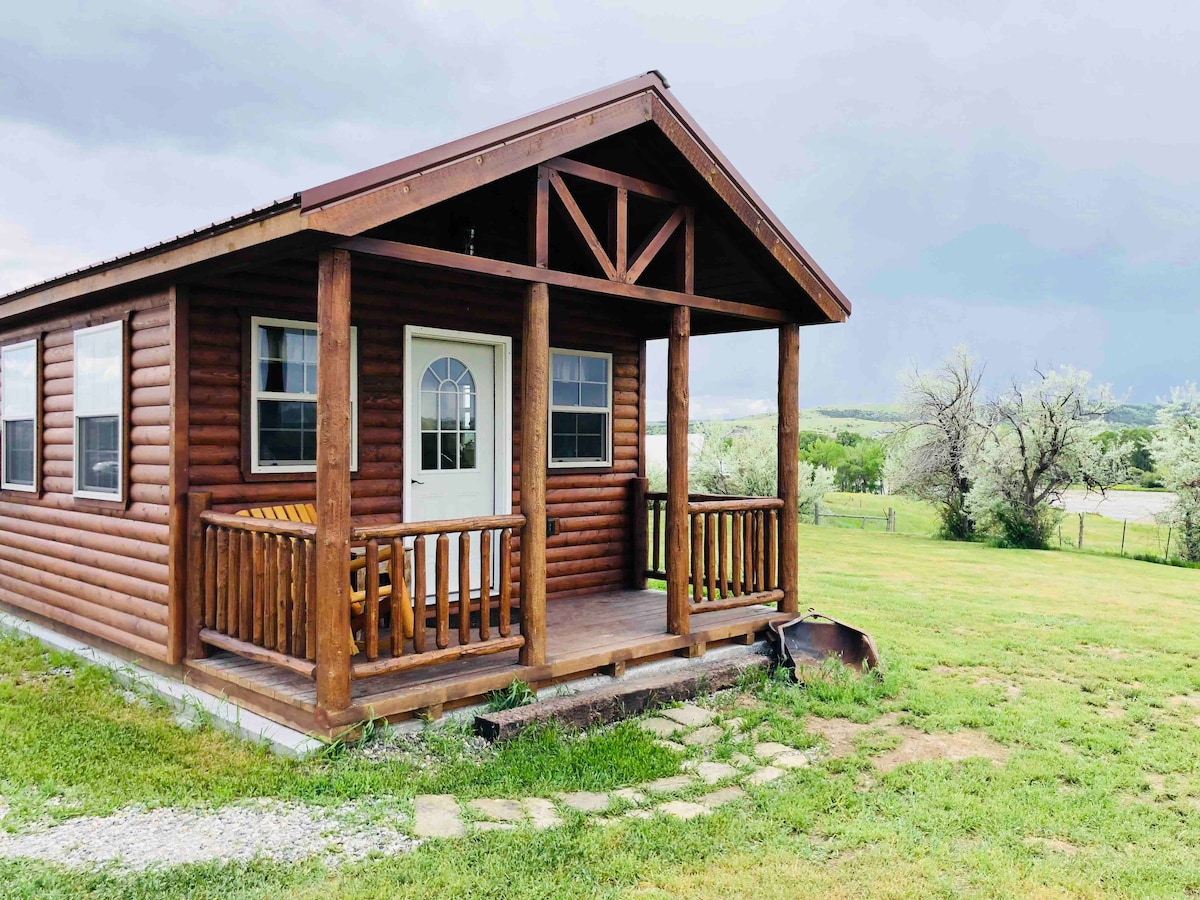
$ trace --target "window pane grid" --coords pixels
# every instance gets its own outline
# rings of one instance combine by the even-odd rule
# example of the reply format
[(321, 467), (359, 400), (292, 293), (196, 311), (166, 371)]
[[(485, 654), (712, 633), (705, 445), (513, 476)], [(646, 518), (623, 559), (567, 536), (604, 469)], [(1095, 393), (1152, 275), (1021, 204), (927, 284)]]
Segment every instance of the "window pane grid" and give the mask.
[(420, 388), (421, 431), (420, 442), (422, 471), (476, 469), (477, 396), (474, 378), (470, 371), (461, 361), (451, 357), (440, 357), (429, 364), (422, 376)]
[[(314, 323), (255, 320), (253, 340), (257, 355), (252, 373), (253, 407), (256, 419), (254, 465), (260, 469), (291, 469), (312, 470), (316, 463), (316, 413), (318, 350), (318, 333)], [(352, 370), (351, 405), (352, 437), (352, 470), (356, 465), (357, 453), (356, 364), (357, 338), (356, 329), (352, 328), (351, 348)]]
[(118, 321), (74, 332), (74, 344), (75, 492), (82, 494), (93, 494), (118, 500), (123, 493), (123, 472), (122, 409), (125, 389), (124, 324)]
[(607, 465), (610, 461), (611, 401), (611, 357), (607, 355), (593, 355), (552, 350), (551, 382), (550, 463), (563, 465), (592, 464)]

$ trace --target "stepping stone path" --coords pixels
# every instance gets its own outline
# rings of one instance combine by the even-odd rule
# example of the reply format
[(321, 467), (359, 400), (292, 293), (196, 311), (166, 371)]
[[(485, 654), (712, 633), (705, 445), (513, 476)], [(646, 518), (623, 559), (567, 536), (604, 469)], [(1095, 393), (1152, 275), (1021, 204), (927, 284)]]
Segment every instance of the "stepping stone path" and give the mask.
[[(592, 824), (605, 825), (664, 816), (685, 820), (706, 816), (725, 805), (749, 798), (746, 788), (760, 788), (781, 779), (788, 771), (810, 767), (819, 752), (770, 741), (753, 742), (752, 732), (743, 733), (740, 719), (719, 719), (717, 714), (692, 703), (662, 711), (638, 724), (678, 752), (705, 756), (684, 760), (680, 774), (613, 791), (561, 793), (552, 798), (530, 797), (514, 799), (479, 798), (462, 801), (450, 794), (416, 796), (411, 826), (380, 847), (379, 833), (372, 833), (370, 849), (394, 852), (410, 849), (421, 839), (444, 839), (521, 828), (546, 829), (560, 826), (567, 816), (583, 816)], [(875, 769), (882, 774), (899, 765), (924, 759), (961, 760), (980, 756), (1000, 766), (1009, 750), (982, 733), (929, 734), (896, 724), (894, 714), (865, 725), (830, 719), (810, 721), (809, 730), (823, 736), (822, 758), (836, 758), (853, 751), (855, 734), (881, 727), (903, 738), (900, 746), (875, 758)], [(54, 853), (96, 855), (71, 829), (121, 828), (123, 817), (193, 815), (167, 810), (132, 814), (127, 812), (100, 819), (79, 819), (30, 835), (11, 836), (0, 832), (0, 858), (55, 858)], [(708, 749), (728, 736), (741, 752), (730, 754), (727, 761), (712, 758), (720, 752)], [(339, 849), (348, 858), (359, 858), (360, 845), (343, 842)], [(219, 822), (222, 816), (246, 816), (244, 810), (222, 811), (209, 818)], [(100, 862), (120, 858), (133, 850), (97, 855)], [(205, 828), (205, 819), (194, 816), (197, 821), (180, 827), (184, 830)], [(101, 850), (123, 839), (118, 835), (104, 841)], [(222, 847), (229, 845), (228, 828), (221, 830)], [(1200, 705), (1190, 695), (1177, 705)], [(138, 825), (135, 836), (145, 835), (145, 827)]]
[[(788, 770), (810, 766), (810, 755), (777, 741), (752, 744), (740, 744), (747, 751), (732, 754), (728, 761), (685, 759), (682, 773), (610, 792), (581, 791), (556, 794), (555, 798), (473, 799), (461, 804), (451, 795), (426, 795), (415, 798), (414, 833), (422, 838), (444, 838), (527, 826), (538, 829), (561, 826), (564, 814), (581, 814), (596, 824), (606, 825), (664, 815), (684, 820), (705, 816), (724, 805), (749, 796), (743, 786), (758, 787), (780, 779)], [(742, 734), (742, 719), (719, 720), (717, 714), (692, 703), (661, 711), (637, 724), (656, 738), (656, 743), (683, 754), (700, 748), (705, 752), (728, 735), (736, 741), (748, 741), (750, 736)]]

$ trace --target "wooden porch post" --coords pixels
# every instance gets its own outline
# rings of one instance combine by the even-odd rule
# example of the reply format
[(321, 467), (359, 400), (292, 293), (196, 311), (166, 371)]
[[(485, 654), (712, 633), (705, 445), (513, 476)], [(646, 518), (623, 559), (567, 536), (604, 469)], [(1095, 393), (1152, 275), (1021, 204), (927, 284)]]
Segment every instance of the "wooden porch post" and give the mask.
[(350, 597), (350, 463), (351, 457), (350, 374), (350, 256), (346, 250), (327, 250), (320, 253), (318, 285), (317, 460), (316, 483), (316, 672), (318, 713), (346, 709), (350, 704)]
[(667, 447), (666, 556), (668, 631), (676, 635), (688, 634), (690, 629), (689, 584), (688, 489), (688, 452), (690, 307), (672, 307), (668, 350)]
[(548, 287), (544, 282), (530, 284), (525, 297), (521, 348), (522, 362), (520, 457), (520, 509), (525, 518), (520, 541), (520, 592), (521, 632), (525, 641), (521, 651), (521, 662), (525, 665), (542, 665), (546, 658), (546, 552), (547, 524), (546, 501), (548, 401), (549, 385), (549, 306)]
[(780, 513), (779, 542), (779, 581), (785, 595), (778, 605), (781, 611), (794, 614), (798, 612), (799, 605), (798, 584), (798, 494), (799, 410), (799, 325), (786, 324), (779, 327), (778, 374), (777, 478), (779, 497), (784, 501)]

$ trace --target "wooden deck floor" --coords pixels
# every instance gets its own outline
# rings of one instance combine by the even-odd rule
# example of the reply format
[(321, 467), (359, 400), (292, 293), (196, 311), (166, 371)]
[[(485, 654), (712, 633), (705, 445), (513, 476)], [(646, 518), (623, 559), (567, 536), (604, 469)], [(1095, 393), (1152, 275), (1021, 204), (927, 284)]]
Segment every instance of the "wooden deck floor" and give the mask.
[(696, 646), (720, 643), (761, 632), (771, 620), (782, 617), (771, 607), (757, 606), (692, 615), (690, 635), (680, 636), (666, 634), (666, 603), (663, 591), (627, 591), (552, 600), (547, 607), (547, 663), (536, 667), (519, 666), (516, 651), (465, 659), (352, 682), (352, 706), (328, 723), (318, 723), (314, 682), (297, 674), (226, 653), (186, 663), (189, 682), (215, 693), (224, 693), (246, 707), (295, 728), (327, 735), (371, 716), (403, 718), (428, 709), (468, 704), (518, 678), (539, 686), (589, 674), (616, 664), (631, 666)]

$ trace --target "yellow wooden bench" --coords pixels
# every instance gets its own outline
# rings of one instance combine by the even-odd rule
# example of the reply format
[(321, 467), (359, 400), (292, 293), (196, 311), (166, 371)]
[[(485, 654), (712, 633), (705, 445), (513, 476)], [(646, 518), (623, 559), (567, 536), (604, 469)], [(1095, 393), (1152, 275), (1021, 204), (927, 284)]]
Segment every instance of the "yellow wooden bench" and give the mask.
[[(256, 518), (316, 525), (317, 521), (316, 508), (311, 502), (276, 506), (251, 508), (238, 511), (236, 515)], [(412, 608), (406, 579), (402, 576), (399, 581), (403, 601), (400, 605), (402, 622), (406, 637), (411, 637), (414, 625)], [(362, 615), (365, 608), (365, 590), (351, 590), (351, 615)], [(350, 561), (350, 571), (352, 579), (367, 566), (365, 556), (355, 555)], [(391, 547), (385, 544), (379, 548), (379, 562), (385, 562), (391, 559)], [(392, 591), (392, 584), (380, 586), (379, 596), (381, 601), (390, 598)], [(358, 646), (351, 636), (352, 655), (358, 652)]]

